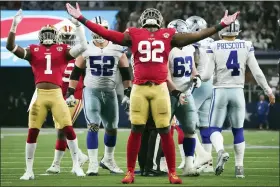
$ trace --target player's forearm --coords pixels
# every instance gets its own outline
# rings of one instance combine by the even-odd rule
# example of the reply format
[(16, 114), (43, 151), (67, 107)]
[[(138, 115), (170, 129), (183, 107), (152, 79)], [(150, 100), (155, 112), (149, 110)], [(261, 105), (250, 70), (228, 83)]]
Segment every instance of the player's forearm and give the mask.
[(82, 74), (84, 70), (85, 69), (82, 69), (75, 65), (73, 70), (72, 71), (71, 75), (70, 76), (69, 88), (73, 88), (75, 90), (76, 88), (81, 75), (82, 75)]
[(197, 75), (199, 75), (199, 74), (197, 70), (195, 62), (193, 62), (192, 67), (192, 75), (193, 77)]
[(7, 50), (12, 51), (15, 47), (15, 33), (13, 32), (9, 32), (9, 34), (7, 40), (6, 46)]
[(83, 24), (93, 32), (101, 36), (107, 40), (111, 41), (117, 44), (122, 45), (123, 43), (124, 38), (124, 34), (123, 33), (111, 30), (109, 30), (98, 24), (92, 22), (88, 20), (84, 17), (82, 15), (78, 18), (78, 22), (79, 21)]
[(79, 81), (75, 80), (70, 80), (69, 83), (69, 88), (73, 88), (75, 90), (77, 86)]
[(126, 88), (131, 87), (132, 83), (131, 85), (131, 80), (126, 80), (121, 83), (123, 83), (123, 87)]
[(81, 54), (87, 49), (87, 41), (85, 35), (84, 29), (82, 25), (78, 26), (77, 27), (76, 34), (79, 39), (79, 44), (76, 45), (70, 49), (69, 54), (74, 58), (76, 58)]

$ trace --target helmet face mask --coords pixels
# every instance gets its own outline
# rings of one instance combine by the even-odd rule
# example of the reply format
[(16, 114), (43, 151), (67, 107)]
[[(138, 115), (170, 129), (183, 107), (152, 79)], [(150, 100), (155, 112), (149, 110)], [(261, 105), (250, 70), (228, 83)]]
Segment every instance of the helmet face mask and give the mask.
[(190, 28), (190, 32), (197, 32), (203, 29), (207, 28), (207, 22), (202, 18), (198, 16), (193, 16), (189, 17), (186, 21), (186, 23), (190, 26), (189, 30)]
[(58, 38), (59, 42), (62, 42), (63, 44), (67, 44), (71, 46), (74, 46), (75, 45), (77, 41), (76, 38), (77, 40), (75, 33), (75, 29), (71, 26), (63, 26), (59, 31)]
[[(108, 21), (99, 16), (98, 16), (94, 18), (93, 17), (92, 22), (93, 22), (102, 26), (107, 29), (109, 29), (109, 25)], [(93, 32), (92, 31), (92, 35), (91, 33), (94, 42), (100, 43), (101, 44), (105, 42), (106, 40), (104, 38)]]
[(168, 24), (167, 28), (172, 28), (176, 29), (176, 33), (186, 33), (190, 32), (189, 30), (189, 26), (185, 21), (180, 19), (177, 19), (172, 21)]
[(47, 45), (51, 45), (57, 43), (58, 39), (58, 34), (57, 30), (54, 26), (50, 25), (47, 25), (43, 27), (42, 28), (39, 33), (38, 37), (41, 44)]
[(163, 18), (159, 10), (153, 8), (149, 8), (145, 10), (141, 15), (139, 19), (139, 21), (141, 25), (141, 27), (150, 26), (157, 26), (159, 28), (162, 26), (163, 22)]
[(240, 25), (238, 20), (235, 20), (235, 22), (230, 24), (229, 26), (225, 28), (220, 31), (219, 30), (219, 35), (221, 38), (225, 36), (230, 36), (230, 37), (232, 36), (237, 37), (241, 31), (240, 30)]

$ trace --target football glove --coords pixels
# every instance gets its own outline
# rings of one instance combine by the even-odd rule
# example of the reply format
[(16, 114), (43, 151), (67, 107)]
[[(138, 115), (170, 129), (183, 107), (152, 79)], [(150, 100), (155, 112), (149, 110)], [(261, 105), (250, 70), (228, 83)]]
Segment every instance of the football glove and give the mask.
[(122, 101), (122, 105), (124, 105), (126, 113), (127, 112), (129, 111), (130, 101), (131, 87), (127, 87), (129, 88), (125, 88), (124, 91), (124, 97)]
[(22, 20), (23, 18), (22, 13), (22, 9), (19, 9), (19, 10), (16, 14), (13, 19), (12, 25), (10, 31), (14, 33), (16, 32), (16, 29), (18, 25)]
[(177, 98), (179, 102), (178, 105), (180, 104), (183, 105), (183, 104), (187, 104), (186, 97), (186, 95), (185, 94), (178, 90), (172, 90), (171, 93), (171, 95)]
[(228, 10), (226, 10), (224, 16), (221, 21), (220, 24), (222, 27), (226, 27), (228, 26), (235, 21), (240, 13), (240, 11), (238, 11), (232, 15), (228, 15)]
[(78, 18), (82, 15), (80, 11), (80, 8), (78, 3), (76, 3), (76, 8), (75, 8), (70, 4), (68, 3), (67, 2), (66, 7), (68, 14), (77, 19)]
[(66, 100), (66, 105), (67, 103), (68, 107), (74, 107), (76, 103), (76, 99), (75, 99), (74, 95), (70, 95)]
[(193, 79), (194, 85), (195, 88), (199, 88), (200, 87), (202, 82), (201, 79), (200, 75), (196, 75)]

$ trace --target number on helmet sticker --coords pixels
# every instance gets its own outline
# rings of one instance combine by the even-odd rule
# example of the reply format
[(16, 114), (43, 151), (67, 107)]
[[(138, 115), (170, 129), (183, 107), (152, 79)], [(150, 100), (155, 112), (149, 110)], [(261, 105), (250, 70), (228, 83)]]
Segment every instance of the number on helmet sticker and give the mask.
[(239, 72), (240, 66), (239, 62), (238, 64), (237, 52), (238, 51), (234, 50), (230, 52), (229, 57), (226, 63), (227, 69), (232, 69), (233, 71), (231, 72), (231, 76), (239, 76), (240, 74), (240, 70)]
[[(139, 53), (143, 55), (138, 59), (142, 62), (149, 62), (151, 59), (153, 63), (154, 62), (163, 63), (163, 56), (161, 55), (164, 51), (165, 50), (163, 41), (156, 40), (151, 42), (149, 41), (140, 41), (138, 45), (138, 49)], [(153, 46), (153, 50), (152, 48)]]
[(174, 58), (174, 66), (173, 77), (184, 77), (182, 76), (189, 77), (191, 75), (192, 71), (192, 57), (190, 56), (186, 56), (185, 58), (181, 57), (178, 57)]
[(46, 68), (44, 72), (46, 74), (52, 74), (51, 65), (51, 54), (47, 54), (45, 55), (46, 63)]

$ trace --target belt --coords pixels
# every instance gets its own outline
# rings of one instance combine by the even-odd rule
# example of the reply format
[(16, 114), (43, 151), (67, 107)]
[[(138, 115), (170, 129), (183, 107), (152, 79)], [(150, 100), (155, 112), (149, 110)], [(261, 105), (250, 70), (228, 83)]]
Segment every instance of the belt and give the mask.
[(145, 85), (150, 86), (157, 85), (159, 84), (149, 81), (146, 82), (140, 85)]

